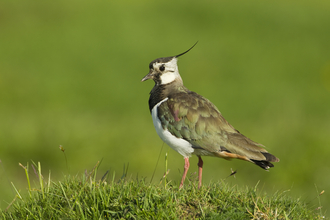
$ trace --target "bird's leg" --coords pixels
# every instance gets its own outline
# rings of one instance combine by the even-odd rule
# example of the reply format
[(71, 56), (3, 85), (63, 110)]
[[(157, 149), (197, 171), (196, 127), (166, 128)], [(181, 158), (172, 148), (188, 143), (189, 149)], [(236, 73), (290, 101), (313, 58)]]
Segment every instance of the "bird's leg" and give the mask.
[(199, 156), (198, 155), (199, 160), (198, 165), (198, 178), (199, 182), (198, 184), (198, 188), (200, 188), (202, 184), (202, 175), (203, 161), (201, 157)]
[(182, 178), (180, 185), (179, 189), (180, 188), (182, 188), (184, 182), (188, 171), (190, 165), (189, 162), (189, 157), (185, 157), (184, 159), (185, 161), (184, 170)]

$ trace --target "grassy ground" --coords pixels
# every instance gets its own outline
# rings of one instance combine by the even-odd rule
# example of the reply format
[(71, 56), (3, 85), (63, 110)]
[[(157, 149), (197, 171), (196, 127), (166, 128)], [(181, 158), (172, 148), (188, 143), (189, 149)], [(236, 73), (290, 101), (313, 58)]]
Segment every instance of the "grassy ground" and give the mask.
[(111, 176), (107, 173), (100, 178), (97, 174), (97, 164), (92, 171), (81, 175), (65, 177), (63, 181), (52, 181), (50, 176), (42, 176), (40, 163), (33, 165), (40, 182), (36, 188), (31, 187), (27, 167), (22, 166), (27, 172), (28, 192), (17, 192), (15, 199), (6, 209), (0, 211), (0, 215), (4, 220), (11, 219), (214, 219), (323, 219), (322, 215), (314, 204), (306, 205), (304, 201), (290, 197), (286, 191), (278, 192), (272, 195), (268, 195), (259, 191), (259, 186), (238, 190), (236, 186), (231, 186), (224, 182), (208, 183), (198, 190), (196, 180), (188, 179), (183, 189), (178, 189), (177, 184), (168, 183), (165, 176), (158, 185), (148, 183), (143, 179), (126, 177), (127, 170), (119, 181), (115, 181), (115, 175)]
[[(320, 198), (323, 213), (330, 210), (329, 192), (330, 188), (330, 164), (326, 156), (330, 154), (330, 27), (330, 0), (289, 0), (181, 1), (170, 0), (163, 2), (149, 0), (137, 1), (110, 1), (100, 0), (88, 1), (70, 0), (44, 1), (4, 0), (0, 2), (0, 205), (4, 210), (16, 193), (11, 186), (12, 181), (18, 190), (26, 188), (26, 181), (22, 176), (22, 168), (17, 164), (40, 160), (45, 171), (51, 170), (53, 183), (63, 180), (63, 173), (73, 176), (84, 168), (92, 167), (96, 161), (103, 160), (98, 173), (104, 173), (108, 170), (121, 172), (123, 164), (130, 163), (130, 172), (149, 178), (152, 174), (163, 144), (155, 132), (148, 108), (148, 94), (153, 86), (153, 82), (140, 83), (141, 78), (147, 74), (149, 62), (159, 57), (175, 55), (186, 50), (199, 39), (195, 48), (179, 59), (179, 71), (187, 88), (204, 96), (214, 103), (230, 123), (243, 134), (267, 147), (266, 149), (282, 160), (268, 173), (253, 165), (242, 161), (229, 161), (204, 157), (203, 184), (220, 182), (230, 174), (232, 169), (237, 171), (236, 178), (225, 179), (231, 185), (237, 185), (239, 189), (252, 188), (257, 184), (269, 195), (288, 189), (295, 198), (310, 201), (325, 189), (325, 194)], [(175, 181), (180, 180), (184, 162), (181, 156), (164, 145), (161, 158), (168, 152), (168, 179)], [(164, 163), (159, 163), (152, 183), (157, 184), (164, 172)], [(190, 173), (197, 171), (197, 157), (191, 159)], [(68, 164), (58, 149), (59, 144), (66, 148)]]

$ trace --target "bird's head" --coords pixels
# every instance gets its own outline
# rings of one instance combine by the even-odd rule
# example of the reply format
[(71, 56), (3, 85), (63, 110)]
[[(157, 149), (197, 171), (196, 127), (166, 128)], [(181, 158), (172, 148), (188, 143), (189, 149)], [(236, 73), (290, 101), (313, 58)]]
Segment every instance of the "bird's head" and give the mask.
[(171, 83), (176, 80), (180, 82), (182, 82), (181, 76), (180, 75), (178, 69), (177, 63), (178, 57), (183, 55), (192, 49), (197, 43), (197, 41), (191, 48), (184, 52), (178, 55), (169, 57), (159, 58), (152, 61), (149, 65), (149, 73), (140, 81), (145, 81), (149, 79), (153, 79), (156, 85), (162, 85)]

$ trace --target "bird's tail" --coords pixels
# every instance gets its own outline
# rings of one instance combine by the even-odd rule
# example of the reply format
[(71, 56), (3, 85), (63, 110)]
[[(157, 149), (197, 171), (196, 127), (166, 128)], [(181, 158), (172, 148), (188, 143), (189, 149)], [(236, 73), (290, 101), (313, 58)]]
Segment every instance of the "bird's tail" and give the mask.
[(271, 167), (275, 167), (274, 166), (271, 162), (279, 162), (279, 159), (273, 155), (267, 152), (260, 152), (264, 157), (266, 159), (260, 160), (249, 158), (246, 156), (244, 156), (234, 153), (231, 152), (226, 149), (219, 152), (214, 152), (214, 156), (220, 157), (228, 160), (233, 159), (239, 159), (251, 162), (266, 170), (267, 170)]

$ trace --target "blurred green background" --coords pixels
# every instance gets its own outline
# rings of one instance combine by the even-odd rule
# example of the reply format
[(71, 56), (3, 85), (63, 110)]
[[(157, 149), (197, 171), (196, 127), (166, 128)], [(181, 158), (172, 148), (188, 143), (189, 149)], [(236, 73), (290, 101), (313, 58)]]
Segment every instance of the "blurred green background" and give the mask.
[[(326, 192), (320, 199), (324, 210), (330, 208), (330, 162), (327, 157), (330, 153), (330, 0), (306, 1), (282, 0), (274, 1), (237, 0), (233, 1), (63, 1), (0, 1), (0, 205), (4, 209), (15, 195), (10, 182), (25, 193), (27, 186), (24, 170), (17, 163), (41, 162), (43, 173), (47, 177), (50, 170), (53, 181), (62, 180), (65, 175), (75, 175), (91, 169), (102, 158), (99, 174), (103, 175), (108, 170), (120, 177), (125, 163), (129, 163), (128, 175), (143, 177), (150, 181), (163, 144), (156, 134), (148, 108), (148, 94), (154, 85), (151, 81), (140, 83), (141, 78), (147, 74), (149, 62), (156, 58), (175, 55), (186, 50), (199, 40), (197, 47), (179, 59), (179, 69), (186, 87), (210, 99), (234, 127), (250, 138), (267, 146), (267, 150), (281, 159), (269, 173), (252, 164), (236, 160), (229, 162), (221, 159), (204, 157), (203, 182), (224, 180), (243, 188), (247, 185), (253, 187), (259, 182), (259, 188), (268, 193), (289, 190), (288, 195), (301, 198), (312, 205), (318, 205), (315, 198), (322, 189)], [(169, 179), (179, 184), (184, 162), (183, 157), (165, 145), (153, 181), (157, 185), (165, 170), (165, 153), (168, 152)], [(197, 171), (197, 157), (192, 157), (189, 174)], [(59, 149), (59, 145), (63, 145), (68, 161), (68, 168), (63, 154)], [(226, 178), (232, 170), (237, 170), (236, 178)], [(38, 181), (30, 168), (32, 181)]]

